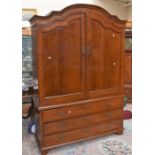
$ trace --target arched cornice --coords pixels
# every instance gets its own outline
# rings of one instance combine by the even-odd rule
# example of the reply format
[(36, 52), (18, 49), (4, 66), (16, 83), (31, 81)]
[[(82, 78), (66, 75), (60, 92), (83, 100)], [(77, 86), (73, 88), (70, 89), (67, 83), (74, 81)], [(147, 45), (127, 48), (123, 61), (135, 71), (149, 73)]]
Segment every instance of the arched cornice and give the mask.
[(91, 9), (96, 10), (103, 13), (104, 14), (109, 18), (116, 22), (120, 24), (125, 24), (126, 22), (126, 20), (122, 20), (117, 17), (118, 16), (112, 15), (107, 11), (103, 8), (99, 6), (88, 4), (73, 4), (75, 5), (71, 5), (67, 7), (60, 11), (53, 11), (49, 13), (49, 14), (45, 16), (35, 15), (30, 19), (31, 24), (32, 23), (36, 21), (37, 21), (41, 20), (39, 21), (47, 20), (54, 17), (55, 16), (60, 16), (70, 10), (77, 9)]

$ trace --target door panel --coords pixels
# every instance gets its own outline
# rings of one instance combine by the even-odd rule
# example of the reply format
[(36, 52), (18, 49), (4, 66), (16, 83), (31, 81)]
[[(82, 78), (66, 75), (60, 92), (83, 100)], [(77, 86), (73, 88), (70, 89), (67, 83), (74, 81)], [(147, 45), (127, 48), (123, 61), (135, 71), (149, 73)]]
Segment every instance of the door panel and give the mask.
[(105, 35), (105, 30), (103, 26), (98, 22), (96, 20), (92, 20), (91, 27), (92, 25), (91, 37), (92, 35), (91, 42), (91, 55), (89, 59), (90, 67), (90, 89), (91, 91), (102, 90), (104, 87), (104, 53), (105, 53), (104, 49)]
[[(80, 51), (81, 47), (80, 40), (80, 20), (74, 20), (76, 21), (72, 21), (72, 23), (67, 28), (62, 30), (61, 37), (62, 38), (61, 42), (62, 47), (61, 51), (62, 51), (61, 55), (62, 63), (61, 73), (62, 79), (61, 84), (62, 82), (62, 89), (61, 87), (62, 94), (64, 94), (77, 93), (81, 91), (81, 83), (82, 85), (81, 72), (82, 68), (81, 63), (81, 57), (82, 55)], [(67, 36), (70, 35), (70, 37)], [(72, 84), (69, 84), (70, 83)]]
[(118, 34), (112, 31), (107, 29), (105, 33), (106, 33), (106, 38), (105, 47), (106, 51), (105, 56), (106, 57), (104, 61), (105, 66), (104, 83), (104, 88), (112, 88), (119, 87), (120, 85), (120, 34)]
[(85, 29), (84, 20), (85, 20), (84, 16), (81, 15), (77, 16), (76, 14), (76, 18), (72, 17), (70, 20), (68, 19), (61, 23), (56, 23), (57, 27), (50, 27), (44, 28), (42, 35), (43, 45), (43, 60), (42, 73), (43, 71), (42, 78), (43, 82), (42, 86), (43, 90), (42, 91), (43, 97), (46, 103), (50, 102), (50, 104), (53, 102), (62, 102), (68, 101), (74, 99), (80, 99), (84, 97), (85, 90), (84, 85), (84, 75), (85, 71), (84, 62), (84, 57), (82, 54), (84, 48), (85, 32), (84, 34)]
[(51, 32), (44, 33), (43, 42), (44, 40), (44, 52), (45, 50), (44, 54), (43, 59), (44, 57), (44, 83), (45, 93), (44, 91), (45, 96), (48, 96), (57, 95), (61, 92), (59, 92), (60, 84), (60, 68), (59, 70), (60, 64), (59, 65), (60, 60), (59, 49), (60, 48), (59, 41), (59, 31), (58, 29), (54, 29), (54, 30), (49, 31)]
[(114, 29), (108, 27), (106, 22), (106, 26), (104, 20), (100, 20), (103, 18), (91, 15), (88, 19), (88, 30), (89, 34), (87, 34), (87, 48), (89, 47), (90, 51), (87, 51), (87, 55), (88, 55), (87, 59), (88, 63), (87, 65), (89, 66), (87, 72), (88, 73), (87, 88), (89, 92), (89, 97), (97, 97), (107, 93), (114, 93), (118, 92), (121, 85), (120, 63), (121, 53), (121, 33)]

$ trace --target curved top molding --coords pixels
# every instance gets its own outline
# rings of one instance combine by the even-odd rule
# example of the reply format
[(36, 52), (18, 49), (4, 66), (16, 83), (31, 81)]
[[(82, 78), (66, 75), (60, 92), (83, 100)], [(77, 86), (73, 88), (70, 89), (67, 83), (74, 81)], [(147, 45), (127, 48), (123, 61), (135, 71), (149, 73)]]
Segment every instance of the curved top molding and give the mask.
[(122, 20), (117, 17), (118, 16), (112, 15), (103, 8), (99, 6), (87, 4), (73, 4), (75, 5), (71, 5), (66, 7), (61, 11), (53, 11), (49, 13), (49, 14), (45, 16), (35, 15), (30, 19), (31, 24), (32, 23), (37, 20), (46, 20), (52, 18), (52, 17), (61, 15), (70, 10), (75, 9), (90, 9), (97, 10), (101, 12), (107, 16), (107, 17), (112, 19), (120, 24), (125, 24), (126, 22), (126, 20)]

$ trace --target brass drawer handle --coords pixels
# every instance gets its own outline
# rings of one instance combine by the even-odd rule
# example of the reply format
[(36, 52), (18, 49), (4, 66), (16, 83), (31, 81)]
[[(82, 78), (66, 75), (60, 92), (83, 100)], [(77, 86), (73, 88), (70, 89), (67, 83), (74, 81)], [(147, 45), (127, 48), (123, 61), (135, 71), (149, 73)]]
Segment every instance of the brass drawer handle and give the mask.
[(87, 121), (88, 121), (88, 117), (86, 116), (82, 116), (84, 117), (81, 117), (82, 120)]
[(61, 134), (62, 135), (58, 135), (58, 137), (57, 137), (59, 141), (63, 141), (65, 138), (65, 136)]
[(59, 111), (58, 114), (60, 116), (64, 116), (65, 114), (65, 112), (63, 111)]
[(89, 104), (85, 104), (84, 107), (86, 109), (87, 109), (91, 106)]
[[(58, 114), (60, 116), (64, 116), (65, 115), (65, 111), (59, 111)], [(73, 112), (70, 110), (68, 110), (67, 113), (70, 114)]]
[(62, 122), (57, 125), (61, 128), (63, 128), (67, 126), (67, 123), (66, 122)]
[(88, 128), (84, 129), (84, 132), (89, 132), (90, 130), (91, 129)]
[(68, 114), (71, 114), (73, 112), (70, 110), (68, 110)]
[(110, 109), (112, 104), (113, 103), (107, 103), (107, 108)]
[(106, 113), (106, 116), (109, 118), (113, 117), (112, 116), (112, 114), (113, 113), (110, 112)]
[(50, 56), (48, 56), (49, 61), (51, 59), (53, 58)]

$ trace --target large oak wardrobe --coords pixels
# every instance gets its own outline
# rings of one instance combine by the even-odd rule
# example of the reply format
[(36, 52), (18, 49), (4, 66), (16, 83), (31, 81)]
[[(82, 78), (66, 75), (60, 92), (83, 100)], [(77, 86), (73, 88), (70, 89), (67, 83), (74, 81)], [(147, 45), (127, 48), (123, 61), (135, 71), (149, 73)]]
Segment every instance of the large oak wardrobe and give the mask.
[(123, 106), (124, 94), (123, 83), (124, 36), (125, 22), (110, 14), (102, 8), (97, 6), (82, 4), (76, 4), (68, 7), (59, 12), (55, 11), (46, 16), (34, 16), (31, 20), (32, 35), (33, 57), (34, 77), (38, 79), (38, 95), (34, 96), (33, 100), (35, 105), (36, 135), (37, 140), (41, 149), (42, 154), (47, 154), (48, 150), (54, 147), (63, 145), (113, 133), (121, 134), (123, 131)]

